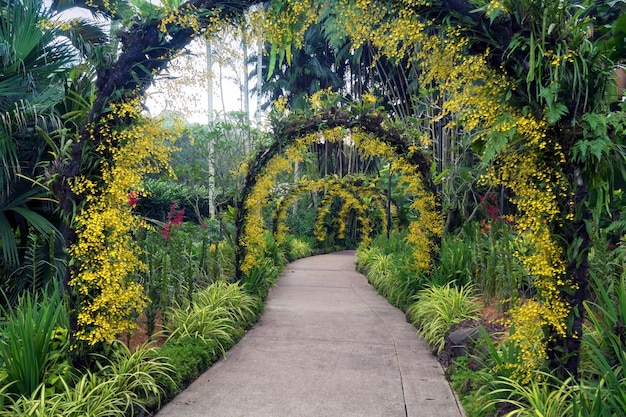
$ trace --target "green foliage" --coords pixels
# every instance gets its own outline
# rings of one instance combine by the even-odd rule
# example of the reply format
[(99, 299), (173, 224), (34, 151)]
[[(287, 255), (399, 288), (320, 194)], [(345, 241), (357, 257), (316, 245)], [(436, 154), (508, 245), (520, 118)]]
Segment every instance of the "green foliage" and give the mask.
[(581, 125), (583, 129), (583, 138), (577, 141), (572, 147), (572, 158), (582, 167), (584, 176), (590, 179), (590, 202), (595, 222), (599, 225), (602, 212), (610, 215), (610, 205), (615, 196), (615, 191), (623, 185), (626, 178), (626, 169), (624, 168), (626, 160), (626, 149), (623, 142), (626, 131), (626, 118), (622, 112), (617, 112), (606, 114), (593, 113), (589, 112), (582, 116)]
[(180, 183), (172, 179), (162, 178), (156, 179), (148, 178), (143, 182), (146, 189), (146, 195), (141, 196), (137, 209), (137, 211), (149, 218), (156, 219), (160, 221), (166, 221), (172, 202), (177, 202), (178, 208), (184, 210), (188, 217), (194, 216), (197, 221), (204, 217), (208, 217), (209, 196), (210, 192), (206, 185), (198, 184), (190, 184)]
[(285, 255), (288, 261), (292, 261), (310, 256), (313, 254), (312, 244), (308, 241), (290, 234), (285, 237), (284, 248)]
[(17, 305), (9, 310), (3, 309), (0, 324), (0, 374), (2, 385), (9, 385), (6, 392), (20, 395), (29, 396), (35, 393), (44, 382), (54, 384), (58, 382), (57, 377), (63, 377), (64, 371), (68, 358), (69, 340), (67, 330), (69, 326), (66, 308), (57, 289), (49, 295), (45, 294), (39, 299), (34, 295), (26, 294), (21, 296)]
[(455, 359), (452, 365), (447, 371), (452, 387), (459, 396), (464, 412), (467, 417), (486, 417), (494, 415), (496, 408), (494, 404), (485, 408), (486, 394), (485, 390), (480, 389), (489, 384), (492, 378), (486, 369), (478, 367), (475, 359), (467, 356), (462, 356)]
[(446, 235), (442, 240), (439, 257), (439, 260), (429, 278), (431, 284), (442, 286), (448, 283), (454, 283), (454, 285), (461, 287), (471, 283), (473, 276), (472, 266), (476, 258), (472, 258), (475, 254), (476, 248), (473, 242), (463, 239), (459, 239), (451, 235)]
[(445, 346), (445, 335), (451, 330), (453, 326), (467, 319), (477, 319), (482, 307), (477, 298), (473, 296), (471, 287), (454, 287), (450, 283), (440, 287), (432, 286), (421, 291), (413, 297), (414, 302), (407, 310), (407, 314), (410, 320), (416, 327), (419, 333), (436, 352), (441, 352)]
[[(62, 245), (61, 237), (57, 230), (53, 228), (46, 237), (36, 230), (29, 230), (24, 238), (20, 237), (20, 233), (13, 237), (13, 241), (19, 245), (16, 246), (18, 263), (12, 266), (5, 263), (3, 272), (3, 261), (0, 259), (0, 273), (4, 272), (6, 278), (0, 285), (0, 291), (4, 293), (10, 305), (16, 305), (19, 295), (26, 291), (39, 291), (43, 289), (49, 284), (60, 282), (65, 274), (67, 267), (65, 256), (61, 249)], [(11, 234), (11, 230), (8, 226), (5, 231)]]
[(269, 259), (277, 268), (281, 268), (287, 264), (287, 260), (286, 255), (283, 249), (276, 241), (271, 233), (265, 232), (263, 236), (265, 241), (264, 248), (264, 258)]
[(581, 384), (582, 391), (580, 408), (582, 415), (594, 415), (609, 416), (618, 415), (626, 409), (626, 330), (623, 324), (626, 317), (626, 274), (617, 282), (607, 282), (605, 278), (592, 275), (597, 302), (586, 302), (585, 307), (593, 330), (584, 335), (584, 345), (586, 362), (583, 368), (583, 374), (585, 378)]
[(242, 283), (228, 284), (222, 281), (213, 283), (205, 289), (194, 293), (193, 300), (189, 305), (172, 309), (169, 322), (166, 327), (169, 337), (158, 352), (174, 371), (170, 376), (161, 375), (156, 377), (157, 382), (165, 391), (168, 397), (173, 397), (203, 372), (235, 343), (254, 322), (264, 306), (257, 297), (245, 291)]
[(409, 305), (412, 296), (420, 289), (424, 287), (424, 278), (417, 269), (413, 260), (413, 247), (405, 240), (406, 232), (392, 232), (389, 239), (381, 235), (374, 239), (369, 249), (360, 247), (357, 253), (358, 268), (365, 271), (368, 279), (379, 293), (389, 300), (392, 305), (404, 309)]
[(521, 349), (510, 336), (515, 333), (515, 329), (512, 325), (509, 329), (509, 335), (502, 340), (494, 342), (490, 336), (484, 331), (482, 341), (484, 342), (485, 352), (481, 359), (484, 367), (495, 377), (512, 378), (519, 365), (521, 358)]
[(227, 317), (228, 311), (223, 308), (214, 308), (210, 306), (200, 307), (193, 306), (186, 309), (178, 308), (173, 308), (170, 313), (170, 321), (164, 326), (170, 338), (194, 338), (204, 341), (206, 349), (224, 353), (226, 349), (234, 343), (231, 334), (234, 333), (235, 328), (231, 320)]
[[(118, 342), (112, 346), (108, 356), (95, 356), (98, 368), (96, 372), (89, 369), (82, 370), (80, 375), (74, 375), (69, 371), (53, 385), (51, 384), (54, 371), (50, 370), (45, 382), (40, 383), (31, 393), (7, 396), (3, 404), (0, 400), (0, 416), (39, 416), (43, 417), (54, 416), (74, 417), (91, 416), (132, 416), (149, 407), (156, 407), (163, 395), (163, 390), (157, 381), (170, 381), (171, 367), (156, 355), (156, 350), (142, 346), (132, 353), (126, 346)], [(66, 342), (61, 349), (66, 355), (70, 350)], [(13, 385), (4, 385), (0, 390), (10, 389)]]
[(316, 217), (316, 211), (310, 207), (311, 202), (306, 198), (300, 198), (294, 205), (294, 209), (289, 211), (285, 220), (285, 226), (289, 229), (290, 233), (298, 237), (305, 236), (313, 236)]
[(577, 386), (573, 383), (573, 378), (562, 381), (552, 375), (539, 372), (529, 385), (524, 385), (513, 379), (502, 377), (497, 380), (498, 388), (488, 394), (496, 399), (487, 402), (487, 408), (503, 402), (512, 405), (515, 409), (504, 416), (509, 417), (571, 417), (573, 413), (573, 402), (577, 393)]
[(153, 403), (158, 404), (164, 395), (164, 390), (159, 382), (172, 381), (171, 376), (174, 372), (173, 367), (166, 362), (166, 358), (158, 355), (159, 351), (144, 345), (131, 352), (128, 347), (121, 342), (117, 342), (111, 348), (110, 355), (98, 357), (99, 367), (98, 375), (104, 380), (114, 381), (115, 387), (121, 393), (132, 392), (132, 407), (143, 406), (149, 406)]
[(158, 223), (159, 229), (145, 229), (136, 234), (138, 242), (143, 251), (143, 260), (147, 266), (146, 270), (138, 274), (136, 278), (150, 298), (150, 302), (145, 311), (148, 326), (146, 334), (150, 337), (155, 331), (157, 315), (160, 311), (167, 321), (167, 310), (169, 306), (191, 300), (193, 292), (204, 288), (212, 282), (230, 278), (234, 275), (234, 248), (225, 241), (219, 241), (221, 226), (216, 222), (208, 221), (204, 227), (188, 222), (177, 224), (171, 222), (164, 224)]
[[(441, 264), (445, 265), (451, 262), (447, 257), (452, 256), (457, 264), (456, 268), (471, 272), (471, 281), (477, 290), (486, 296), (501, 300), (505, 300), (522, 296), (532, 289), (532, 284), (520, 259), (515, 256), (515, 252), (521, 252), (525, 249), (514, 240), (514, 235), (507, 224), (499, 220), (487, 222), (472, 222), (465, 226), (460, 237), (448, 237), (442, 245)], [(453, 243), (449, 246), (448, 253), (444, 253), (448, 244), (447, 239), (451, 239)], [(460, 257), (467, 262), (463, 268)]]
[(247, 327), (256, 318), (258, 305), (255, 297), (246, 292), (240, 284), (227, 284), (223, 282), (215, 282), (193, 296), (193, 300), (189, 305), (170, 308), (169, 319), (164, 328), (168, 334), (168, 339), (181, 338), (193, 338), (201, 340), (205, 344), (205, 348), (216, 353), (223, 353), (234, 344), (237, 334), (242, 327)]
[(73, 386), (65, 384), (63, 392), (49, 396), (46, 395), (45, 388), (42, 384), (32, 395), (19, 397), (16, 401), (8, 405), (0, 411), (0, 417), (42, 417), (53, 416), (76, 417), (88, 416), (99, 417), (125, 417), (132, 408), (133, 393), (129, 392), (120, 392), (114, 380), (101, 379), (94, 372), (87, 371)]
[(195, 308), (203, 308), (207, 307), (218, 308), (225, 308), (227, 317), (236, 325), (242, 327), (247, 327), (253, 322), (258, 313), (258, 308), (259, 300), (254, 296), (244, 291), (240, 283), (229, 284), (223, 281), (219, 281), (212, 284), (205, 289), (194, 293), (193, 298), (193, 304)]
[(281, 269), (275, 265), (271, 259), (263, 258), (261, 261), (256, 263), (251, 269), (248, 274), (243, 275), (240, 281), (243, 289), (247, 292), (255, 295), (263, 299), (267, 297), (269, 290), (279, 277)]
[(159, 348), (158, 352), (171, 367), (174, 371), (170, 377), (157, 376), (156, 380), (166, 393), (168, 398), (172, 398), (193, 381), (213, 363), (220, 357), (213, 349), (207, 349), (206, 343), (203, 340), (195, 338), (171, 338), (165, 342), (163, 346)]

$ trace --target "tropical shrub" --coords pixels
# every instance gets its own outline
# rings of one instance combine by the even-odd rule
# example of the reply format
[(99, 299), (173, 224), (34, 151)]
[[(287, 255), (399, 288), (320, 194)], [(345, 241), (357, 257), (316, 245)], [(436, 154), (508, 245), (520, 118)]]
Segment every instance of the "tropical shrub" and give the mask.
[(43, 293), (39, 299), (36, 295), (26, 294), (21, 296), (17, 305), (7, 310), (2, 310), (0, 317), (0, 384), (6, 387), (6, 393), (24, 396), (29, 396), (36, 392), (43, 383), (54, 385), (59, 383), (58, 379), (66, 376), (69, 357), (69, 338), (68, 334), (69, 324), (66, 308), (62, 300), (58, 289), (54, 289), (50, 294)]
[(155, 378), (159, 386), (162, 387), (166, 394), (165, 398), (169, 399), (172, 398), (193, 381), (213, 363), (220, 357), (219, 353), (214, 349), (207, 349), (206, 342), (198, 338), (170, 338), (158, 350), (160, 356), (165, 357), (164, 361), (170, 365), (174, 372), (168, 377), (158, 376)]
[(143, 346), (132, 352), (120, 342), (115, 342), (110, 348), (107, 356), (97, 354), (93, 357), (97, 370), (83, 369), (80, 374), (73, 368), (52, 387), (47, 380), (39, 384), (34, 391), (26, 395), (11, 395), (6, 397), (4, 403), (0, 402), (0, 416), (61, 416), (65, 417), (100, 416), (131, 416), (138, 415), (143, 411), (158, 404), (163, 396), (163, 390), (157, 381), (170, 379), (171, 367), (160, 357), (156, 357), (156, 351)]
[(177, 202), (179, 208), (183, 210), (197, 222), (209, 216), (208, 209), (210, 192), (206, 186), (197, 184), (189, 185), (164, 178), (155, 179), (151, 178), (147, 178), (144, 182), (146, 192), (140, 199), (137, 208), (137, 210), (147, 217), (162, 221), (166, 221), (170, 208), (172, 202)]
[(312, 255), (313, 251), (311, 243), (305, 239), (289, 234), (285, 236), (284, 248), (285, 255), (288, 261), (292, 261), (310, 256)]
[(204, 342), (207, 350), (223, 353), (235, 343), (237, 334), (242, 331), (242, 325), (247, 327), (256, 316), (256, 298), (246, 292), (237, 284), (227, 284), (223, 282), (215, 282), (202, 291), (194, 295), (192, 302), (185, 306), (178, 306), (170, 309), (169, 319), (165, 326), (165, 330), (168, 334), (168, 338), (195, 338)]
[(445, 336), (452, 328), (456, 324), (468, 319), (477, 319), (482, 308), (481, 304), (476, 297), (472, 295), (472, 287), (466, 287), (456, 288), (449, 283), (442, 287), (432, 286), (421, 291), (413, 297), (414, 303), (408, 308), (407, 313), (410, 320), (417, 328), (418, 332), (437, 353), (441, 352), (445, 346)]
[[(532, 293), (532, 282), (521, 261), (515, 254), (525, 252), (521, 242), (515, 239), (515, 235), (506, 222), (500, 219), (468, 223), (463, 229), (460, 238), (448, 237), (453, 241), (452, 248), (457, 247), (457, 253), (450, 252), (451, 249), (447, 249), (447, 239), (442, 243), (441, 264), (449, 262), (449, 256), (462, 256), (471, 275), (471, 280), (477, 291), (481, 292), (486, 297), (501, 300), (515, 299)], [(461, 259), (457, 259), (456, 268), (460, 268)]]
[(580, 402), (578, 407), (582, 416), (610, 416), (622, 414), (626, 408), (626, 330), (623, 324), (626, 317), (626, 274), (617, 282), (607, 282), (606, 277), (600, 278), (592, 274), (597, 301), (585, 304), (591, 328), (583, 334), (583, 357), (581, 390)]
[(483, 417), (494, 416), (496, 409), (496, 405), (485, 406), (487, 390), (481, 388), (489, 385), (493, 377), (486, 368), (482, 367), (475, 357), (465, 356), (461, 356), (454, 359), (450, 367), (446, 369), (446, 374), (450, 380), (451, 385), (458, 395), (464, 411), (467, 417)]
[(264, 300), (267, 296), (270, 288), (274, 285), (280, 274), (281, 268), (277, 267), (271, 259), (263, 258), (253, 266), (252, 266), (250, 270), (241, 277), (240, 282), (244, 290), (249, 293), (257, 296)]
[(578, 387), (573, 382), (573, 377), (563, 381), (550, 374), (538, 372), (529, 384), (523, 384), (514, 379), (500, 377), (496, 383), (498, 388), (490, 392), (489, 396), (496, 399), (488, 401), (485, 407), (491, 407), (505, 403), (511, 405), (514, 410), (505, 414), (506, 417), (572, 417), (574, 409), (574, 400), (577, 395)]
[(194, 307), (199, 308), (211, 307), (216, 308), (223, 308), (227, 317), (237, 326), (245, 328), (249, 327), (254, 321), (258, 313), (259, 303), (258, 298), (244, 291), (239, 283), (229, 284), (223, 281), (219, 281), (212, 284), (205, 289), (194, 293), (193, 300)]
[(369, 281), (380, 294), (387, 298), (392, 305), (404, 309), (409, 305), (411, 297), (419, 290), (425, 287), (426, 275), (420, 272), (416, 266), (413, 257), (413, 245), (406, 241), (406, 232), (393, 231), (388, 239), (384, 236), (380, 235), (374, 239), (369, 247), (360, 246), (357, 252), (357, 267), (366, 274)]

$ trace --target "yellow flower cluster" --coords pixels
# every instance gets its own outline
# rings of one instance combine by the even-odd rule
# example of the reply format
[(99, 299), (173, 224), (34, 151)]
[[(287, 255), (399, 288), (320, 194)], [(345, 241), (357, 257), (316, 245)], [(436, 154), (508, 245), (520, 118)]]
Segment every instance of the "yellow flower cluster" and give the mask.
[(522, 305), (516, 306), (509, 311), (511, 316), (509, 324), (514, 330), (506, 343), (514, 343), (519, 351), (519, 355), (516, 362), (502, 365), (512, 371), (511, 377), (522, 384), (527, 384), (537, 377), (536, 370), (541, 369), (546, 363), (547, 358), (546, 347), (544, 340), (544, 329), (545, 322), (546, 306), (536, 301), (530, 300), (526, 300)]
[[(534, 280), (534, 285), (545, 307), (541, 311), (544, 324), (551, 326), (557, 333), (564, 336), (566, 332), (566, 318), (570, 307), (562, 300), (561, 292), (566, 285), (565, 276), (566, 268), (561, 248), (551, 235), (549, 225), (559, 221), (560, 209), (557, 201), (565, 195), (567, 187), (564, 177), (558, 169), (558, 163), (552, 163), (544, 158), (544, 144), (549, 140), (542, 135), (535, 135), (536, 139), (531, 139), (524, 150), (518, 149), (507, 152), (500, 157), (497, 164), (485, 176), (484, 180), (493, 185), (503, 185), (515, 191), (515, 195), (512, 200), (519, 212), (515, 222), (519, 233), (518, 238), (524, 247), (529, 248), (523, 253), (516, 253)], [(563, 155), (549, 146), (548, 150), (559, 162)], [(540, 136), (542, 141), (537, 146), (536, 143)], [(534, 142), (536, 146), (528, 146)]]
[(261, 22), (263, 23), (263, 32), (270, 43), (274, 45), (279, 45), (283, 47), (287, 47), (287, 54), (291, 53), (289, 47), (293, 45), (299, 48), (303, 46), (304, 31), (319, 18), (318, 3), (311, 0), (299, 1), (301, 0), (279, 0), (271, 3), (270, 8), (264, 12)]
[(289, 160), (282, 156), (275, 156), (268, 164), (263, 173), (257, 177), (257, 181), (250, 194), (244, 204), (244, 207), (247, 213), (243, 230), (239, 243), (240, 247), (245, 248), (245, 255), (240, 267), (243, 274), (248, 274), (253, 268), (259, 260), (263, 259), (266, 247), (265, 245), (264, 234), (266, 230), (264, 217), (261, 209), (268, 204), (274, 185), (274, 180), (280, 173), (291, 169), (291, 164)]
[(73, 185), (73, 191), (83, 196), (85, 202), (75, 219), (77, 240), (70, 250), (72, 261), (77, 268), (69, 283), (76, 292), (79, 302), (77, 338), (90, 344), (113, 341), (117, 334), (128, 331), (134, 327), (133, 315), (140, 312), (147, 301), (141, 286), (133, 281), (134, 273), (145, 267), (138, 256), (139, 250), (132, 238), (132, 233), (141, 226), (141, 219), (132, 213), (128, 192), (141, 190), (143, 175), (160, 172), (166, 165), (172, 149), (168, 145), (173, 135), (172, 130), (165, 130), (157, 121), (140, 118), (138, 100), (120, 105), (112, 105), (112, 111), (108, 118), (133, 116), (133, 124), (130, 128), (110, 129), (107, 124), (99, 128), (100, 133), (110, 136), (104, 141), (109, 147), (106, 152), (110, 159), (102, 159), (101, 179), (97, 181), (89, 178), (79, 177)]
[(38, 21), (36, 26), (41, 30), (50, 31), (57, 29), (59, 29), (62, 31), (68, 31), (72, 30), (73, 26), (73, 21), (59, 21), (55, 20), (55, 21), (48, 19), (42, 19)]
[(101, 11), (112, 16), (117, 16), (117, 8), (113, 5), (112, 5), (110, 0), (95, 1), (91, 0), (86, 0), (85, 5), (91, 9)]
[[(525, 303), (513, 312), (516, 323), (516, 338), (530, 345), (523, 348), (526, 368), (524, 372), (540, 363), (545, 355), (545, 342), (543, 332), (536, 330), (548, 327), (558, 334), (565, 335), (569, 306), (563, 301), (561, 293), (567, 286), (562, 249), (549, 231), (562, 220), (559, 201), (565, 197), (568, 188), (560, 166), (566, 161), (560, 145), (548, 136), (545, 122), (523, 114), (506, 105), (506, 93), (514, 88), (503, 75), (497, 74), (486, 65), (489, 50), (482, 56), (471, 56), (464, 52), (469, 44), (460, 31), (452, 29), (442, 36), (424, 38), (414, 59), (423, 70), (422, 83), (436, 85), (444, 100), (441, 116), (450, 115), (450, 127), (458, 126), (474, 136), (474, 140), (485, 144), (485, 163), (494, 162), (482, 181), (493, 186), (502, 186), (514, 192), (512, 200), (518, 211), (515, 224), (521, 244), (528, 250), (517, 254), (528, 272), (533, 278), (539, 301)], [(492, 1), (487, 6), (493, 13), (505, 7), (501, 2)], [(411, 236), (418, 238), (422, 230), (412, 229)]]
[(159, 30), (164, 33), (168, 33), (168, 26), (175, 25), (180, 27), (191, 28), (196, 33), (200, 33), (202, 26), (199, 20), (197, 15), (192, 13), (186, 12), (182, 12), (177, 8), (166, 8), (166, 14), (161, 21), (159, 25)]

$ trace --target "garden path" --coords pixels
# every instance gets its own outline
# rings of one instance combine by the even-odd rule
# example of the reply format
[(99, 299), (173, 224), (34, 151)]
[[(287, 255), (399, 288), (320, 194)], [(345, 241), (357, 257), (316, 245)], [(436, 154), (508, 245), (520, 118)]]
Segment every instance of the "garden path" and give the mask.
[(356, 272), (354, 250), (302, 259), (288, 265), (274, 288), (270, 291), (265, 310), (259, 321), (238, 344), (229, 351), (226, 358), (219, 361), (159, 412), (157, 417), (457, 417), (463, 416), (440, 366), (424, 341), (418, 338), (414, 327), (406, 321), (405, 316), (374, 291), (363, 275)]

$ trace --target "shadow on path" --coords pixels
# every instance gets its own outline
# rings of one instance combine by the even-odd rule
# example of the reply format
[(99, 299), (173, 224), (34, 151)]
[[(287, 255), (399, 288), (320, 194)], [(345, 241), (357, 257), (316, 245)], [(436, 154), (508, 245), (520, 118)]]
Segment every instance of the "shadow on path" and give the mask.
[(228, 352), (226, 358), (219, 361), (159, 412), (157, 417), (457, 417), (462, 415), (441, 367), (423, 340), (417, 338), (415, 328), (406, 321), (404, 313), (392, 306), (375, 292), (363, 276), (355, 271), (354, 250), (299, 260), (287, 266), (277, 284), (270, 292), (265, 311), (258, 322), (237, 345)]

